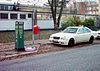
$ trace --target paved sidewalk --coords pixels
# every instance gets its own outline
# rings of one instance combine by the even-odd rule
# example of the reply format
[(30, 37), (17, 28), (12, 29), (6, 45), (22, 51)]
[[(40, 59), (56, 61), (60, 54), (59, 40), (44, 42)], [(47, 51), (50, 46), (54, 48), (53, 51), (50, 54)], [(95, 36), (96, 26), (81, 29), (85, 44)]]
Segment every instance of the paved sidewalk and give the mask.
[(39, 39), (41, 40), (37, 39), (39, 40), (34, 40), (34, 44), (32, 44), (32, 41), (27, 41), (23, 42), (26, 44), (23, 46), (28, 47), (40, 47), (44, 45), (52, 43), (47, 39)]
[[(9, 60), (13, 58), (15, 58), (23, 56), (32, 55), (38, 52), (38, 49), (44, 45), (49, 44), (50, 43), (48, 39), (42, 39), (40, 40), (34, 40), (34, 44), (32, 46), (32, 41), (27, 41), (23, 42), (26, 44), (24, 44), (24, 48), (30, 47), (34, 47), (37, 49), (34, 51), (28, 51), (30, 52), (26, 51), (17, 51), (13, 48), (15, 48), (15, 43), (14, 42), (8, 43), (0, 43), (0, 47), (2, 50), (0, 50), (0, 61)], [(8, 48), (7, 49), (7, 47), (8, 47)], [(4, 48), (5, 49), (3, 49), (3, 48)]]

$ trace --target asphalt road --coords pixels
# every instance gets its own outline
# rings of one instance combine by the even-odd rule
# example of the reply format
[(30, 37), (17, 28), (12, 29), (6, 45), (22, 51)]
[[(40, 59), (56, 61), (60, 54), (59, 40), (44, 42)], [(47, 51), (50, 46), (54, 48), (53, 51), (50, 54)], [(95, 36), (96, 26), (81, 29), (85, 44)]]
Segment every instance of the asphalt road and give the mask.
[(13, 60), (8, 61), (0, 62), (0, 71), (100, 71), (100, 44), (98, 45), (94, 45), (81, 48), (75, 48), (63, 51), (58, 52), (54, 52), (45, 54), (37, 55), (30, 57), (29, 57)]

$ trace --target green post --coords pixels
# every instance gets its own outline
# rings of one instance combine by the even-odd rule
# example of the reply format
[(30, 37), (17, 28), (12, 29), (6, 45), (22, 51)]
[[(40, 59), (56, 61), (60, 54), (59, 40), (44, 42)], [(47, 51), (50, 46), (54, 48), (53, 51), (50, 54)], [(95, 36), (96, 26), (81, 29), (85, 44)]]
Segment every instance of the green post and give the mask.
[(16, 21), (15, 26), (15, 38), (16, 36), (15, 43), (15, 49), (18, 50), (25, 50), (24, 47), (24, 22), (20, 22)]

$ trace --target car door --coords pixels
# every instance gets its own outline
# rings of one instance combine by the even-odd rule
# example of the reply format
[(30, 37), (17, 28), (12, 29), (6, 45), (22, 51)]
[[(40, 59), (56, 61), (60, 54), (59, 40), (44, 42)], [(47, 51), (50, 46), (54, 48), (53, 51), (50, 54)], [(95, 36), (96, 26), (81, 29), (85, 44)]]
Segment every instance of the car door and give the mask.
[(84, 41), (84, 30), (85, 29), (81, 28), (77, 31), (76, 39), (76, 43), (79, 43)]
[(89, 40), (91, 36), (91, 31), (87, 28), (85, 27), (83, 28), (84, 32), (84, 41), (89, 41)]

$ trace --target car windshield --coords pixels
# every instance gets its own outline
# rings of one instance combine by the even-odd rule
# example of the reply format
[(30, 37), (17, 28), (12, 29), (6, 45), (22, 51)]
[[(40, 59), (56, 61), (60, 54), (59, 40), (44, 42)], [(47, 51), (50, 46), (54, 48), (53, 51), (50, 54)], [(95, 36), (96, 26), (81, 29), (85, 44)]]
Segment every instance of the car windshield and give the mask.
[(78, 29), (79, 28), (67, 28), (62, 32), (67, 33), (76, 33)]

